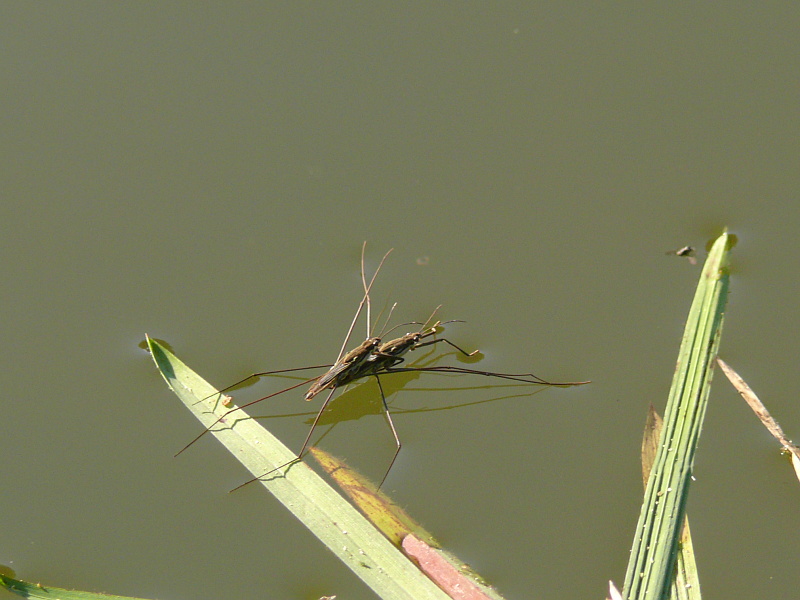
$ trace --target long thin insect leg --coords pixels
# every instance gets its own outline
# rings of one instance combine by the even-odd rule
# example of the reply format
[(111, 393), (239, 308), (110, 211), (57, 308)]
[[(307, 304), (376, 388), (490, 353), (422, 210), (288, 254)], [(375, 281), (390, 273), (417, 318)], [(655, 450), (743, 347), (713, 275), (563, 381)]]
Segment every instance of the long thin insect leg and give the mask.
[(297, 462), (301, 461), (312, 435), (314, 430), (319, 422), (324, 411), (330, 402), (337, 388), (332, 388), (322, 405), (313, 423), (301, 449), (296, 458), (265, 473), (249, 480), (232, 489), (229, 493), (233, 492), (272, 473)]
[(196, 437), (173, 456), (176, 457), (185, 451), (213, 428), (213, 427), (232, 413), (256, 403), (262, 401), (307, 384), (315, 380), (317, 378), (312, 378), (301, 382), (292, 386), (250, 402), (229, 410), (215, 420), (210, 426), (205, 429)]
[(473, 356), (479, 352), (477, 349), (470, 353), (467, 352), (452, 342), (445, 338), (439, 338), (426, 342), (420, 343), (415, 345), (415, 349), (434, 344), (440, 342), (444, 342), (448, 344), (452, 347), (459, 351), (463, 354), (468, 357)]
[[(365, 291), (365, 294), (360, 303), (353, 320), (350, 326), (337, 358), (337, 363), (345, 353), (345, 350), (355, 326), (357, 320), (365, 303), (369, 304), (369, 292), (385, 260), (392, 251), (391, 248), (383, 257), (370, 282)], [(365, 241), (362, 250), (362, 256), (366, 245)]]
[(543, 379), (532, 373), (511, 374), (477, 370), (460, 367), (450, 366), (435, 366), (433, 367), (411, 367), (391, 368), (380, 373), (383, 374), (387, 373), (410, 372), (433, 372), (446, 373), (473, 374), (517, 381), (525, 383), (545, 385), (557, 387), (568, 387), (588, 384), (591, 381), (563, 382), (551, 382)]
[(321, 418), (323, 413), (330, 402), (337, 388), (333, 388), (326, 398), (316, 416), (304, 442), (298, 454), (298, 458), (302, 458), (303, 455), (308, 445), (313, 433)]
[[(368, 359), (372, 351), (381, 341), (376, 338), (368, 338), (358, 347), (345, 354), (344, 352), (357, 320), (365, 303), (369, 311), (370, 302), (369, 297), (369, 291), (383, 263), (391, 251), (390, 249), (384, 256), (368, 287), (366, 284), (363, 267), (361, 271), (362, 282), (365, 286), (365, 292), (352, 321), (335, 363), (327, 372), (319, 377), (308, 390), (305, 396), (305, 400), (311, 400), (324, 389), (334, 388), (355, 379), (354, 374), (358, 371), (361, 364)], [(362, 258), (366, 243), (362, 247)]]
[(486, 371), (482, 371), (451, 366), (436, 366), (432, 367), (410, 367), (390, 368), (382, 372), (382, 374), (390, 373), (413, 372), (424, 372), (466, 374), (473, 374), (504, 379), (526, 383), (556, 386), (558, 385), (567, 386), (583, 384), (589, 382), (577, 382), (561, 383), (557, 384), (546, 381), (531, 373), (525, 374), (511, 374), (497, 373)]
[(352, 375), (358, 371), (358, 367), (368, 358), (372, 350), (381, 340), (369, 337), (357, 348), (345, 354), (345, 350), (364, 305), (367, 304), (367, 328), (368, 334), (370, 329), (370, 303), (369, 292), (384, 262), (393, 249), (386, 252), (371, 279), (369, 285), (366, 284), (363, 262), (366, 242), (362, 245), (362, 257), (361, 276), (364, 287), (364, 295), (359, 305), (346, 335), (342, 346), (335, 362), (328, 372), (319, 377), (306, 394), (306, 400), (311, 400), (324, 389), (344, 384), (355, 379)]
[(388, 468), (378, 486), (378, 490), (381, 488), (387, 477), (402, 447), (402, 445), (398, 435), (390, 413), (383, 388), (379, 377), (376, 373), (375, 377), (379, 388), (386, 417), (396, 443), (396, 449)]
[(232, 389), (253, 378), (270, 375), (315, 369), (324, 368), (331, 368), (330, 364), (326, 365), (321, 365), (304, 367), (261, 372), (254, 373), (233, 384), (230, 385), (196, 402), (195, 404), (199, 403), (219, 394), (223, 394)]
[(366, 339), (371, 337), (371, 304), (369, 295), (369, 291), (374, 280), (374, 275), (369, 286), (367, 286), (365, 276), (365, 257), (366, 239), (362, 245), (360, 269), (360, 273), (364, 292), (364, 297), (366, 300)]

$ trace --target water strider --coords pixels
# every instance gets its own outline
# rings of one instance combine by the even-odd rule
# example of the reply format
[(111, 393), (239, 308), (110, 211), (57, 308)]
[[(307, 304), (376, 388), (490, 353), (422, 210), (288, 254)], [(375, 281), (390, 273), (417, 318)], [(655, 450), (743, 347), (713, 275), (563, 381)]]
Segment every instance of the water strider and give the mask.
[[(183, 452), (217, 424), (236, 411), (310, 383), (310, 387), (305, 395), (306, 400), (310, 400), (326, 389), (330, 390), (322, 404), (295, 459), (246, 482), (230, 491), (237, 489), (301, 460), (308, 446), (314, 431), (338, 388), (373, 375), (378, 385), (385, 415), (395, 441), (396, 449), (388, 468), (381, 481), (382, 485), (396, 460), (402, 446), (391, 416), (380, 379), (381, 375), (405, 372), (425, 372), (455, 374), (473, 374), (510, 380), (529, 384), (555, 386), (581, 385), (589, 382), (548, 382), (531, 373), (498, 373), (458, 367), (396, 367), (403, 362), (408, 352), (444, 341), (465, 356), (474, 356), (479, 351), (468, 352), (446, 338), (438, 338), (422, 341), (441, 332), (441, 326), (455, 321), (437, 322), (429, 326), (439, 308), (434, 311), (425, 323), (415, 323), (422, 326), (419, 330), (386, 342), (380, 342), (386, 331), (377, 336), (372, 334), (369, 293), (380, 269), (391, 251), (385, 254), (368, 285), (364, 269), (365, 243), (362, 247), (361, 276), (364, 294), (349, 328), (337, 358), (333, 365), (287, 369), (276, 371), (255, 373), (224, 389), (220, 393), (234, 388), (251, 379), (267, 375), (300, 371), (315, 368), (329, 368), (324, 374), (304, 381), (227, 411), (175, 455)], [(344, 352), (357, 321), (366, 305), (367, 337), (363, 342), (348, 352)], [(391, 310), (383, 329), (387, 326), (392, 314)]]

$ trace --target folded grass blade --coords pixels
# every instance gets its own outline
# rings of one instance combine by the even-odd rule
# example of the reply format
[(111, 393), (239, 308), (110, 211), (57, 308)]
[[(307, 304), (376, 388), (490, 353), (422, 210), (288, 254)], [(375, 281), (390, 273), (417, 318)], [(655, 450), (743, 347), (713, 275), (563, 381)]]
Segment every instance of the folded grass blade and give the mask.
[[(306, 464), (298, 462), (261, 480), (262, 484), (302, 522), (337, 556), (382, 598), (414, 600), (447, 600), (447, 596), (360, 514)], [(211, 432), (255, 477), (296, 459), (296, 455), (256, 422), (239, 411), (235, 419), (217, 424)], [(215, 404), (215, 389), (156, 341), (148, 337), (148, 344), (155, 363), (168, 385), (205, 427), (211, 425), (227, 408)]]
[(310, 452), (365, 516), (408, 556), (412, 557), (420, 566), (422, 570), (455, 600), (503, 600), (502, 596), (466, 564), (449, 552), (441, 548), (438, 542), (385, 493), (377, 490), (376, 485), (336, 457), (320, 449), (311, 448)]

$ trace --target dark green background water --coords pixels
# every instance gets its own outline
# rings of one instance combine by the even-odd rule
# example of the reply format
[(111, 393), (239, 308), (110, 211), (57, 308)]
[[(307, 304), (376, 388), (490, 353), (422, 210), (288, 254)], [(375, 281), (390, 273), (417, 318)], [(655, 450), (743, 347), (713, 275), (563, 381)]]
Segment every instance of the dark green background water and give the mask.
[[(592, 386), (526, 395), (528, 389), (484, 388), (486, 380), (419, 377), (391, 398), (404, 449), (385, 487), (451, 549), (511, 598), (600, 598), (610, 579), (622, 582), (641, 497), (638, 451), (647, 405), (663, 408), (699, 268), (663, 253), (687, 244), (702, 247), (726, 225), (739, 236), (721, 353), (753, 386), (790, 434), (798, 435), (798, 251), (800, 11), (794, 3), (675, 6), (552, 4), (325, 4), (6, 3), (0, 12), (3, 101), (2, 187), (3, 459), (1, 561), (26, 579), (53, 585), (159, 598), (374, 596), (256, 485), (228, 496), (248, 475), (210, 438), (175, 460), (171, 455), (199, 432), (199, 425), (169, 392), (138, 344), (146, 333), (169, 341), (184, 360), (218, 386), (257, 370), (325, 363), (335, 356), (360, 296), (358, 249), (366, 238), (371, 269), (386, 249), (395, 248), (375, 286), (375, 301), (398, 301), (397, 322), (424, 318), (441, 302), (441, 317), (467, 320), (447, 329), (457, 343), (483, 350), (485, 369), (534, 372), (551, 379), (593, 379)], [(704, 591), (711, 597), (794, 597), (800, 584), (798, 486), (775, 444), (720, 374), (716, 376), (697, 463), (689, 511)], [(336, 425), (324, 445), (379, 478), (394, 448), (383, 418), (370, 416)], [(267, 420), (295, 448), (303, 441), (308, 416)], [(271, 415), (313, 411), (298, 393), (259, 409)], [(491, 402), (451, 410), (421, 411), (482, 400)], [(372, 386), (356, 393), (375, 402)]]

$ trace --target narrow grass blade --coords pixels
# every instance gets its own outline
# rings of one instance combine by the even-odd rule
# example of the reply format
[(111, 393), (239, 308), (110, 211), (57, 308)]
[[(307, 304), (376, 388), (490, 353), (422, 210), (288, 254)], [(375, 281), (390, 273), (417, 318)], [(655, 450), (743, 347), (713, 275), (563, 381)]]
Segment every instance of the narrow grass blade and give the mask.
[(729, 281), (727, 265), (731, 237), (726, 231), (714, 242), (704, 265), (687, 321), (664, 417), (664, 425), (653, 467), (649, 478), (626, 573), (623, 595), (628, 600), (658, 600), (668, 598), (676, 564), (676, 556), (683, 524), (694, 458), (705, 412), (713, 367), (719, 344)]
[[(268, 490), (357, 575), (382, 598), (404, 600), (447, 600), (447, 596), (360, 514), (308, 466), (301, 462), (272, 474), (259, 482)], [(211, 433), (256, 477), (295, 459), (295, 454), (241, 410), (215, 427)], [(156, 365), (169, 386), (206, 428), (231, 407), (219, 406), (217, 391), (154, 339), (148, 337), (148, 345)]]
[[(670, 600), (701, 600), (701, 596), (698, 573), (691, 536), (688, 515), (684, 515), (684, 522), (679, 547), (674, 578), (672, 584), (670, 595)], [(661, 433), (663, 426), (663, 420), (651, 403), (649, 408), (642, 445), (642, 459), (643, 481), (645, 488), (656, 456)]]
[(6, 576), (0, 574), (0, 586), (14, 593), (26, 598), (33, 598), (47, 600), (139, 600), (134, 598), (81, 591), (76, 591), (46, 586), (39, 583), (29, 583)]
[(800, 480), (800, 449), (784, 433), (778, 422), (774, 419), (755, 393), (737, 372), (721, 359), (717, 357), (717, 362), (729, 380), (748, 404), (762, 423), (773, 436), (781, 443), (783, 452), (791, 454), (793, 467), (796, 475)]

